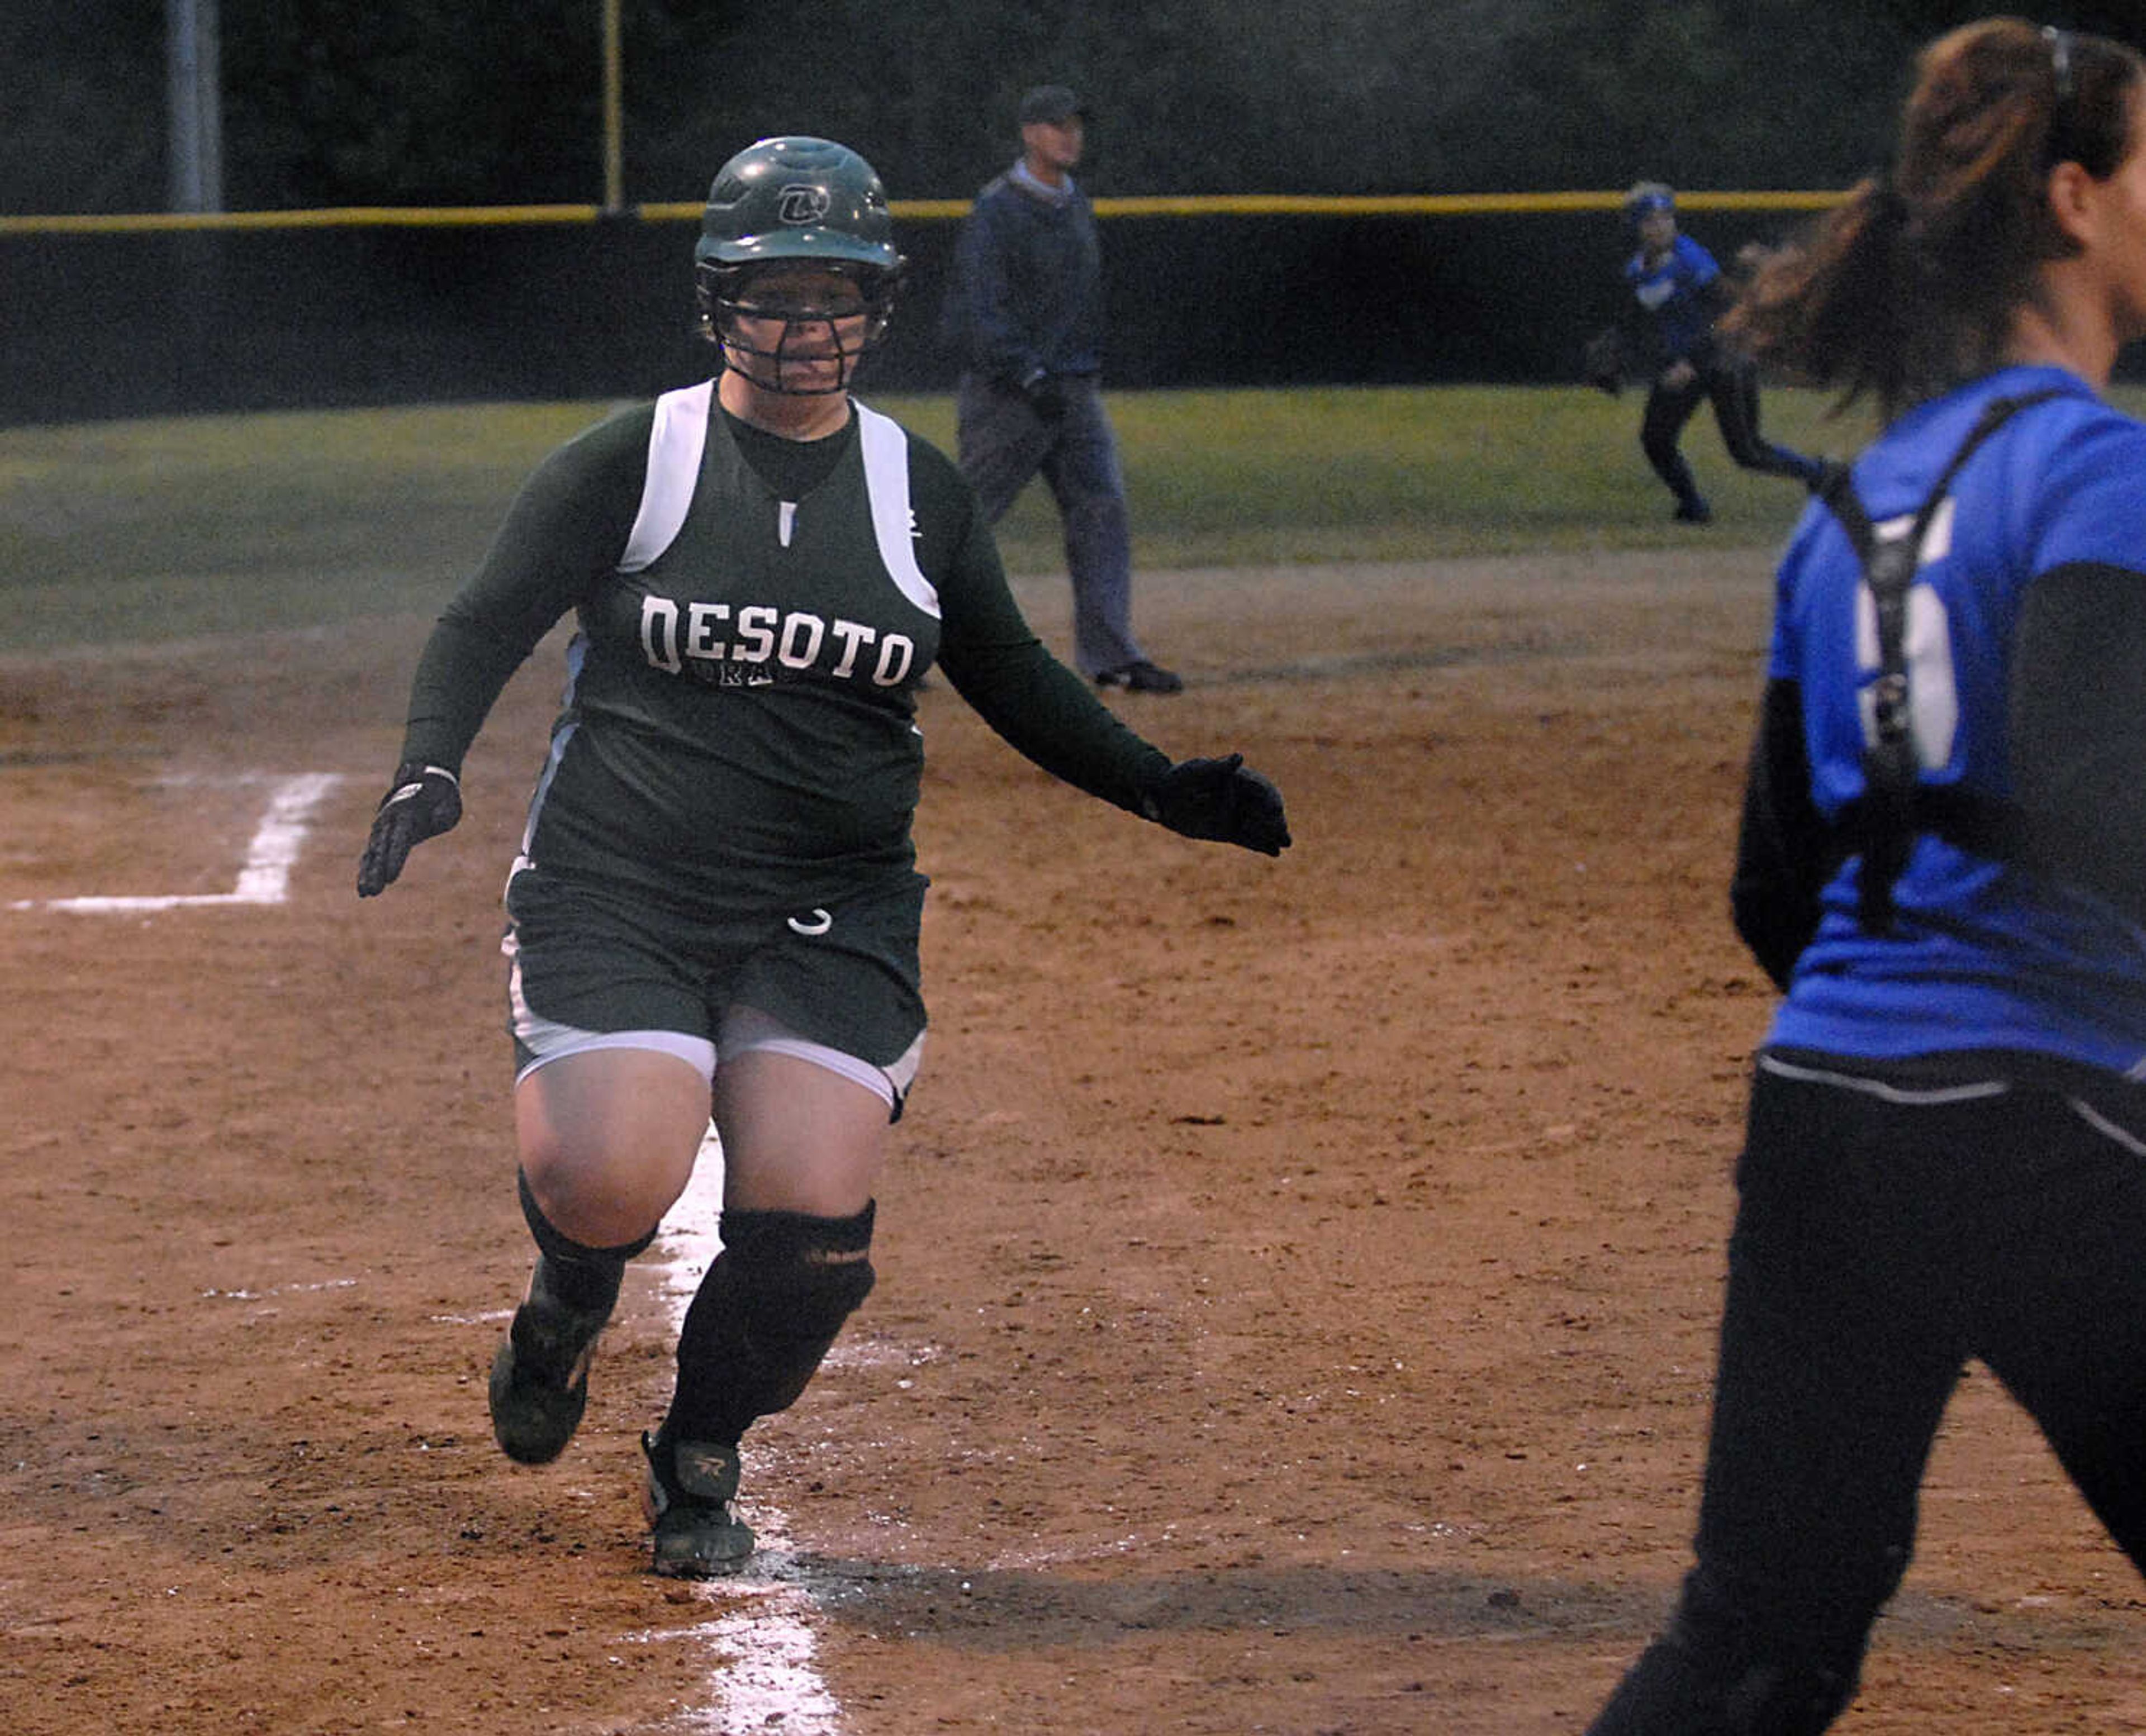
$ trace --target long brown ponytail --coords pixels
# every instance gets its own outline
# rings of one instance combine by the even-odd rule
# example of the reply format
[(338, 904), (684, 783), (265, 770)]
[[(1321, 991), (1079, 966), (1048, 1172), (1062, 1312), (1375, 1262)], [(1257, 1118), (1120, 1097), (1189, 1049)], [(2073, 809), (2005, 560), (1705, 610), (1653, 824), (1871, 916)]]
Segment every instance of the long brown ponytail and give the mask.
[(2040, 29), (2016, 18), (1993, 18), (1959, 28), (1930, 43), (1918, 57), (1916, 81), (1903, 107), (1892, 167), (1861, 182), (1799, 239), (1766, 262), (1724, 325), (1757, 357), (1792, 378), (1839, 390), (1843, 407), (1869, 394), (1885, 417), (1995, 366), (2015, 311), (2033, 292), (2037, 268), (2072, 249), (2047, 207), (2048, 173), (2058, 161), (2076, 161), (2097, 179), (2114, 174), (2128, 152), (2132, 104), (2146, 78), (2146, 67), (2132, 50), (2104, 37)]

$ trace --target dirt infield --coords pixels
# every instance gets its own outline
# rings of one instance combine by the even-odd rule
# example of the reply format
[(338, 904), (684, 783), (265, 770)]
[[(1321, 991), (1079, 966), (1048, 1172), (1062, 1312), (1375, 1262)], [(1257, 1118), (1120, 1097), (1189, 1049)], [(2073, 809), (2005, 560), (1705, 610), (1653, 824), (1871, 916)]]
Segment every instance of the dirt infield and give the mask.
[[(672, 1296), (641, 1266), (599, 1359), (588, 1424), (556, 1466), (512, 1469), (489, 1441), (482, 1374), (529, 1258), (512, 1187), (497, 899), (560, 677), (548, 652), (515, 681), (469, 765), (469, 817), (382, 900), (360, 905), (350, 879), (424, 622), (0, 665), (0, 923), (7, 1332), (0, 1344), (0, 1727), (12, 1736), (596, 1733), (1441, 1733), (1576, 1732), (1660, 1616), (1685, 1563), (1745, 1065), (1769, 996), (1726, 929), (1724, 883), (1767, 598), (1766, 554), (1694, 544), (1688, 553), (1146, 578), (1144, 626), (1195, 685), (1180, 700), (1118, 701), (1174, 752), (1242, 749), (1286, 789), (1299, 844), (1279, 863), (1181, 841), (1050, 784), (939, 687), (926, 696), (929, 1054), (881, 1204), (880, 1286), (806, 1400), (748, 1440), (746, 1510), (776, 1535), (764, 1573), (741, 1586), (682, 1587), (644, 1575), (636, 1440), (666, 1398)], [(1954, 1408), (1927, 1491), (1922, 1551), (1879, 1637), (1848, 1734), (2146, 1732), (2140, 1588), (1991, 1380), (1977, 1370)], [(1065, 643), (1062, 586), (1023, 585), (1038, 626)], [(92, 910), (49, 905), (92, 895), (197, 900)], [(298, 801), (288, 778), (342, 774)]]

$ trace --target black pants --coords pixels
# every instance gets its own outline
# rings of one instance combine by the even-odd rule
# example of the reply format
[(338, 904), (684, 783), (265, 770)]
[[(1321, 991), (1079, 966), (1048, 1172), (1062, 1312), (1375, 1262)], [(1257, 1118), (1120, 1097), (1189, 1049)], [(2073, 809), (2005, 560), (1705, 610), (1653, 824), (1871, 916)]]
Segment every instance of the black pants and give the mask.
[(2134, 1563), (2146, 1568), (2146, 1090), (2106, 1075), (2067, 1075), (2016, 1056), (1964, 1058), (1938, 1076), (1859, 1079), (1807, 1054), (1762, 1056), (1741, 1160), (1712, 1428), (1694, 1566), (1672, 1627), (1642, 1658), (1592, 1728), (1592, 1736), (1805, 1736), (1824, 1729), (1851, 1697), (1870, 1626), (1905, 1570), (1914, 1539), (1919, 1488), (1943, 1411), (1968, 1359), (1981, 1359), (2035, 1419), (2084, 1497)]
[(1674, 388), (1658, 382), (1649, 393), (1642, 421), (1640, 442), (1649, 464), (1683, 506), (1695, 505), (1700, 497), (1692, 471), (1679, 449), (1681, 434), (1702, 402), (1711, 402), (1720, 436), (1733, 461), (1741, 467), (1811, 481), (1819, 471), (1816, 460), (1764, 441), (1759, 434), (1759, 401), (1757, 367), (1747, 360), (1719, 357), (1695, 365), (1692, 379)]

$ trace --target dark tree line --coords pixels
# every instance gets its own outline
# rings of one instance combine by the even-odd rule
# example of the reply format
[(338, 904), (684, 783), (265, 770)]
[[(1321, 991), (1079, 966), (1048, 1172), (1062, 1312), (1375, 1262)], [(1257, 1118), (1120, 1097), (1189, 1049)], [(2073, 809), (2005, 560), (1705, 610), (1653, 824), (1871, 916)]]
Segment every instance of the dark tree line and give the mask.
[[(624, 171), (630, 203), (691, 200), (731, 151), (770, 132), (820, 132), (855, 144), (876, 162), (896, 198), (964, 197), (1013, 154), (1012, 107), (1022, 87), (1048, 79), (1073, 83), (1094, 104), (1089, 185), (1100, 193), (1500, 192), (1619, 186), (1643, 173), (1692, 187), (1820, 187), (1845, 184), (1876, 159), (1911, 45), (1944, 27), (2005, 7), (1913, 0), (1351, 0), (1282, 10), (1268, 0), (1090, 0), (1085, 5), (948, 0), (626, 0)], [(600, 0), (220, 0), (226, 206), (237, 210), (363, 204), (589, 202), (601, 197)], [(0, 25), (15, 100), (0, 110), (0, 212), (155, 211), (167, 200), (164, 0), (78, 0), (52, 10), (16, 0)], [(2146, 44), (2146, 9), (2136, 0), (2063, 7), (2059, 21)]]

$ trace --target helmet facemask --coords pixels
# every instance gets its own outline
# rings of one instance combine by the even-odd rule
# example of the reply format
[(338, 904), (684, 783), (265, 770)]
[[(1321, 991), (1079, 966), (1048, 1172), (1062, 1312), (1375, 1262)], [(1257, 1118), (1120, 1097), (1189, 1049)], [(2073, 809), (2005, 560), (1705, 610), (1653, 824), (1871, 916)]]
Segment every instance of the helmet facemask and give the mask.
[(867, 162), (844, 145), (806, 135), (761, 139), (725, 163), (711, 185), (696, 249), (697, 292), (705, 333), (721, 348), (725, 366), (760, 389), (788, 396), (819, 397), (847, 392), (858, 362), (884, 337), (904, 263), (893, 242), (891, 212), (883, 187)]
[[(760, 389), (783, 396), (828, 396), (848, 392), (862, 357), (883, 341), (893, 308), (898, 272), (852, 262), (772, 257), (742, 265), (700, 261), (696, 277), (704, 333), (720, 347), (725, 366)], [(818, 280), (802, 293), (800, 280)]]

